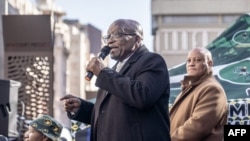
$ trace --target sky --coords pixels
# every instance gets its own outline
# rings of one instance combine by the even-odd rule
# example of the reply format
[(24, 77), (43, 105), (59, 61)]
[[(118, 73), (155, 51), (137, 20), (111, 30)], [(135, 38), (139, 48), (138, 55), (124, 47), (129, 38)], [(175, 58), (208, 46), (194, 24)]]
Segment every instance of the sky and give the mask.
[(142, 26), (144, 30), (144, 42), (148, 49), (152, 51), (153, 41), (152, 43), (153, 39), (151, 33), (151, 0), (54, 0), (55, 4), (60, 7), (66, 12), (66, 15), (62, 18), (73, 19), (77, 19), (83, 24), (90, 24), (101, 30), (103, 34), (106, 34), (109, 26), (112, 22), (116, 20), (116, 19), (125, 18), (133, 19), (139, 22)]

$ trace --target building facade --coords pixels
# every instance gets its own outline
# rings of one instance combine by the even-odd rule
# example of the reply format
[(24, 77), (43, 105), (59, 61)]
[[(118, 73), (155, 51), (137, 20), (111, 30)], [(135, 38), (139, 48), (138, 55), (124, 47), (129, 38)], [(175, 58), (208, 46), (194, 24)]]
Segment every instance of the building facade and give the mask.
[(152, 33), (154, 36), (154, 51), (162, 55), (167, 63), (169, 68), (171, 68), (184, 62), (188, 51), (192, 48), (197, 47), (205, 47), (219, 35), (222, 31), (233, 23), (240, 15), (249, 11), (250, 7), (250, 1), (246, 0), (234, 1), (236, 0), (184, 0), (151, 0), (152, 24)]
[[(38, 65), (34, 63), (31, 64), (38, 66), (36, 71), (29, 71), (32, 69), (22, 68), (20, 70), (24, 70), (24, 74), (30, 73), (35, 78), (32, 80), (24, 80), (28, 77), (25, 75), (22, 80), (15, 80), (21, 82), (21, 86), (18, 93), (18, 115), (24, 116), (25, 120), (31, 120), (35, 118), (40, 114), (49, 114), (59, 121), (66, 127), (70, 128), (72, 122), (68, 118), (62, 106), (62, 102), (58, 99), (67, 94), (73, 94), (82, 98), (88, 99), (87, 91), (93, 92), (95, 95), (96, 88), (89, 86), (84, 78), (86, 74), (86, 66), (92, 54), (96, 54), (101, 48), (102, 43), (101, 40), (101, 31), (93, 26), (91, 25), (83, 25), (76, 20), (62, 20), (66, 13), (54, 3), (54, 0), (36, 0), (35, 5), (29, 0), (1, 0), (0, 3), (0, 33), (0, 79), (12, 79), (5, 73), (9, 71), (6, 65), (6, 55), (5, 48), (2, 25), (2, 15), (51, 15), (51, 23), (52, 45), (53, 51), (48, 53), (52, 53), (52, 59), (46, 62), (37, 61), (39, 63), (49, 63), (53, 64), (49, 67), (42, 64)], [(39, 50), (33, 52), (35, 53), (30, 56), (34, 60), (42, 58), (46, 61), (47, 57), (39, 56)], [(37, 84), (42, 79), (34, 79), (38, 76), (47, 78), (46, 82)], [(47, 70), (52, 70), (52, 74), (48, 76), (44, 75)], [(25, 110), (22, 109), (20, 105), (20, 100), (24, 105)], [(21, 127), (21, 132), (26, 131), (25, 127)], [(42, 105), (40, 102), (37, 98), (43, 99)], [(27, 56), (21, 56), (21, 58), (27, 58)], [(22, 53), (26, 55), (29, 51)], [(32, 83), (36, 83), (33, 87)], [(39, 76), (36, 72), (40, 73)], [(42, 71), (37, 71), (42, 69)]]

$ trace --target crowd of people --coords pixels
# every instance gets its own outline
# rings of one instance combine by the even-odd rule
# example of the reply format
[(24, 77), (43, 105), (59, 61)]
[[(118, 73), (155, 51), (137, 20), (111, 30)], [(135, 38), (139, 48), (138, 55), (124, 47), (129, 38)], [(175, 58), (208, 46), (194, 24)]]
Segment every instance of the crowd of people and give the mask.
[[(106, 44), (110, 49), (109, 56), (117, 63), (111, 68), (105, 65), (102, 58), (98, 56), (91, 59), (87, 66), (87, 71), (93, 73), (97, 78), (95, 84), (99, 89), (97, 95), (95, 103), (90, 102), (79, 97), (69, 94), (61, 98), (64, 109), (67, 113), (69, 119), (80, 121), (86, 124), (90, 125), (90, 141), (187, 141), (223, 141), (223, 130), (224, 126), (227, 122), (228, 109), (227, 104), (227, 98), (223, 88), (213, 75), (212, 67), (213, 61), (210, 51), (203, 47), (196, 47), (189, 51), (186, 62), (186, 74), (181, 82), (181, 91), (175, 100), (171, 108), (169, 107), (170, 87), (168, 68), (163, 58), (158, 54), (149, 51), (143, 41), (143, 28), (137, 21), (130, 19), (118, 19), (113, 22), (108, 29), (107, 35), (102, 38)], [(62, 129), (62, 125), (48, 115), (43, 115), (34, 120), (30, 123), (29, 128), (24, 137), (24, 141), (49, 141), (60, 140), (60, 136)]]

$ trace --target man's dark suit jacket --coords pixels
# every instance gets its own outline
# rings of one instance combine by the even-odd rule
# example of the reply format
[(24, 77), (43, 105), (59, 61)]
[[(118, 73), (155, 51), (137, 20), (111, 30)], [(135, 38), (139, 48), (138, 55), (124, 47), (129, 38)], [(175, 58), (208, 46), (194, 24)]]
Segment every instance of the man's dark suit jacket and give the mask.
[(96, 85), (100, 88), (98, 92), (95, 104), (82, 100), (81, 109), (73, 116), (68, 113), (68, 117), (91, 125), (91, 141), (170, 141), (169, 129), (170, 129), (168, 106), (170, 91), (168, 70), (164, 59), (158, 54), (149, 52), (145, 46), (142, 46), (131, 56), (122, 68), (119, 73), (112, 69), (106, 68), (101, 71), (96, 81)]

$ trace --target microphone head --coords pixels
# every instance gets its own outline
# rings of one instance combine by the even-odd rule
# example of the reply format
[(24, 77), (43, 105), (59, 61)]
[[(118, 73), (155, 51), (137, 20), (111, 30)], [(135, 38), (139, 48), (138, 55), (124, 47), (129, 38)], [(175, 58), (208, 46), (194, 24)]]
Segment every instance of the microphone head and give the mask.
[(103, 53), (106, 57), (110, 52), (111, 48), (109, 46), (105, 46), (101, 49), (101, 53)]
[[(101, 50), (100, 55), (99, 53), (99, 58), (100, 56), (103, 60), (110, 52), (111, 48), (108, 46), (104, 46)], [(86, 77), (85, 75), (85, 80), (90, 81), (90, 80), (94, 74), (93, 73), (93, 72), (88, 71)]]

